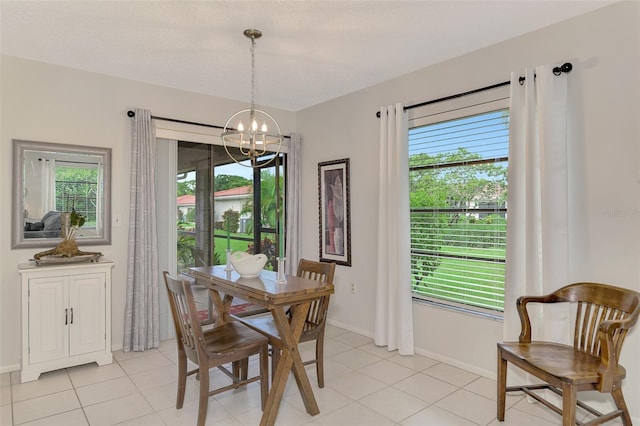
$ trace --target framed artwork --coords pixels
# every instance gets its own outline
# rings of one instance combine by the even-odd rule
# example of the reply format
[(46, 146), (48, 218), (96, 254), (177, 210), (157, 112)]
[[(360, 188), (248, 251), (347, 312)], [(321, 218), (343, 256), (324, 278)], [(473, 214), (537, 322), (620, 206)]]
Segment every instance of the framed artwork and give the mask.
[(351, 266), (350, 204), (349, 177), (349, 158), (318, 163), (319, 221), (319, 255), (320, 261), (333, 262), (340, 265)]

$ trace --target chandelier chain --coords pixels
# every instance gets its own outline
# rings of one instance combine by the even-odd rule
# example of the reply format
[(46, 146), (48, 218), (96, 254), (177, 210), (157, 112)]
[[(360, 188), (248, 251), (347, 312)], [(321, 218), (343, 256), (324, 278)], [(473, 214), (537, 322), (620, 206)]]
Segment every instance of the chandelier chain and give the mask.
[(251, 110), (255, 110), (255, 104), (254, 100), (255, 90), (255, 38), (251, 36), (251, 45), (250, 49), (251, 59), (251, 107), (250, 105)]

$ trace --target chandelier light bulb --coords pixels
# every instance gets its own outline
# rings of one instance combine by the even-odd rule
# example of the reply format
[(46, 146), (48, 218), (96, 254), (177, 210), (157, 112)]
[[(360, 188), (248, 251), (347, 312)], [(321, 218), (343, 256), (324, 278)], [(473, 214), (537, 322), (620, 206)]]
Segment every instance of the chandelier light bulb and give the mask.
[(263, 132), (267, 132), (268, 130), (266, 123), (267, 122), (263, 122), (263, 124), (261, 128), (262, 133)]
[(244, 131), (244, 127), (242, 123), (243, 122), (239, 122), (238, 127), (238, 131), (242, 132)]

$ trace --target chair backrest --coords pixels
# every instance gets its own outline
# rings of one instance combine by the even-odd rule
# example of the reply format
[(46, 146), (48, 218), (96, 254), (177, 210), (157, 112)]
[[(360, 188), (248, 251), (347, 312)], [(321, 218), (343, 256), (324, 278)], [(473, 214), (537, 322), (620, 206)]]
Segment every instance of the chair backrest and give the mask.
[[(302, 277), (309, 279), (326, 283), (333, 284), (333, 280), (335, 271), (335, 263), (313, 261), (304, 259), (300, 259), (296, 275)], [(319, 326), (323, 324), (326, 318), (329, 302), (329, 296), (325, 296), (312, 302), (306, 321), (307, 325)]]
[(189, 282), (175, 279), (171, 277), (167, 271), (163, 272), (176, 333), (176, 338), (182, 345), (187, 357), (194, 363), (198, 363), (200, 350), (202, 352), (204, 341), (203, 332), (197, 312), (195, 301)]
[(595, 283), (577, 283), (561, 288), (550, 295), (560, 302), (564, 301), (577, 303), (577, 312), (573, 345), (576, 350), (599, 357), (602, 349), (599, 334), (603, 322), (614, 320), (624, 320), (624, 325), (612, 331), (611, 341), (613, 345), (613, 353), (619, 354), (625, 337), (628, 331), (637, 321), (640, 314), (640, 293), (628, 289)]

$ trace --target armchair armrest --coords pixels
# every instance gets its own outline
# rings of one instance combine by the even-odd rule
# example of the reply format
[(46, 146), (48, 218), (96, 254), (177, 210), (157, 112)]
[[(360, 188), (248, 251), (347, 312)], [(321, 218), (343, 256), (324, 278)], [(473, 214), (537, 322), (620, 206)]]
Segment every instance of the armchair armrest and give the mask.
[(521, 332), (519, 338), (519, 343), (530, 343), (531, 341), (532, 334), (530, 318), (526, 306), (529, 303), (555, 303), (565, 301), (560, 299), (553, 294), (537, 296), (522, 296), (517, 299), (516, 304), (517, 310), (520, 318), (521, 326)]
[(626, 330), (632, 327), (635, 323), (632, 318), (617, 320), (606, 320), (601, 323), (598, 328), (598, 336), (600, 344), (600, 365), (598, 369), (598, 376), (600, 377), (599, 388), (600, 392), (611, 392), (613, 385), (613, 380), (614, 374), (618, 366), (619, 349), (626, 334)]

